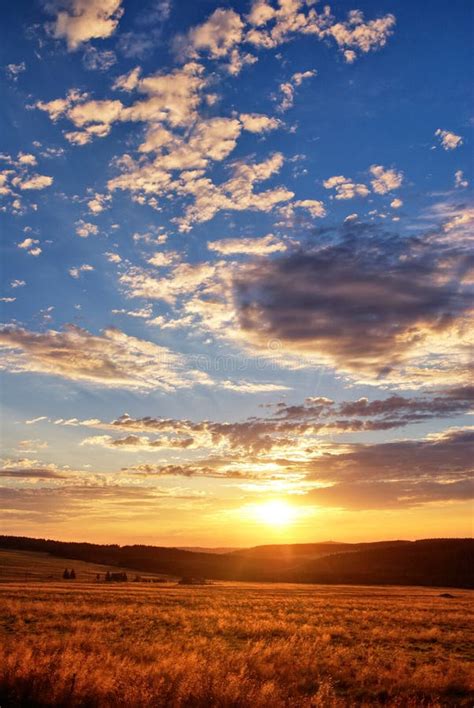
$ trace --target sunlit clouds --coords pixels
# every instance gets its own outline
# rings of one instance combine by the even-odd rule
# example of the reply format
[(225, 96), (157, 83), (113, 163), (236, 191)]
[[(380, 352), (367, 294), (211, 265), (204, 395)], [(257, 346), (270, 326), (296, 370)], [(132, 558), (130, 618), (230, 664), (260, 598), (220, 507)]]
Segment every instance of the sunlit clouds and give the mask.
[(3, 67), (6, 106), (0, 162), (0, 214), (4, 239), (0, 349), (5, 398), (0, 515), (8, 533), (113, 541), (148, 538), (162, 544), (209, 545), (232, 545), (290, 539), (298, 542), (376, 537), (386, 520), (392, 537), (463, 534), (471, 495), (473, 290), (472, 111), (462, 78), (470, 58), (467, 7), (452, 7), (448, 31), (441, 7), (407, 9), (403, 3), (340, 7), (304, 0), (237, 0), (227, 3), (112, 0), (46, 0), (34, 5), (22, 0), (7, 13)]

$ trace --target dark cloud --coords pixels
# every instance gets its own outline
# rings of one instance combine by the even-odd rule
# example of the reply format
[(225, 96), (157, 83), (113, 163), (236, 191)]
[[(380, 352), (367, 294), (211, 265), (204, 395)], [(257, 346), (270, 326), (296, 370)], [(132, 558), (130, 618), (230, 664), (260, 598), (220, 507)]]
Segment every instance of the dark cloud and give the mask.
[[(225, 422), (180, 420), (150, 417), (136, 418), (124, 415), (109, 423), (98, 422), (98, 427), (128, 431), (126, 437), (116, 438), (109, 435), (93, 436), (82, 442), (112, 448), (125, 448), (141, 450), (188, 449), (207, 449), (220, 447), (232, 451), (250, 454), (264, 454), (281, 447), (295, 444), (304, 436), (309, 437), (329, 432), (338, 433), (390, 430), (431, 419), (444, 419), (468, 412), (472, 407), (472, 387), (444, 391), (435, 396), (415, 396), (409, 397), (396, 395), (370, 401), (366, 398), (338, 403), (326, 398), (316, 397), (307, 398), (300, 406), (281, 403), (267, 407), (273, 413), (267, 418), (253, 417), (241, 422)], [(141, 436), (136, 433), (154, 434), (156, 437)]]
[(353, 445), (349, 452), (338, 452), (337, 446), (333, 452), (321, 455), (308, 462), (306, 480), (331, 483), (331, 487), (316, 489), (310, 493), (310, 499), (320, 499), (322, 503), (332, 501), (341, 505), (371, 508), (389, 506), (411, 506), (431, 501), (444, 501), (460, 499), (468, 500), (474, 496), (472, 480), (473, 467), (474, 429), (455, 429), (436, 437), (420, 440), (406, 440), (387, 443), (365, 445), (361, 444)]
[(450, 246), (431, 237), (401, 239), (395, 235), (377, 235), (360, 231), (344, 233), (340, 240), (325, 246), (315, 246), (269, 260), (261, 260), (237, 272), (234, 279), (234, 298), (241, 330), (252, 342), (265, 346), (269, 340), (278, 340), (288, 352), (307, 354), (330, 363), (345, 371), (364, 372), (380, 377), (402, 364), (413, 351), (429, 335), (439, 335), (460, 324), (472, 303), (463, 277), (473, 264), (473, 258), (460, 246)]
[(44, 468), (22, 468), (0, 469), (0, 478), (8, 478), (53, 479), (66, 479), (67, 475), (54, 469)]

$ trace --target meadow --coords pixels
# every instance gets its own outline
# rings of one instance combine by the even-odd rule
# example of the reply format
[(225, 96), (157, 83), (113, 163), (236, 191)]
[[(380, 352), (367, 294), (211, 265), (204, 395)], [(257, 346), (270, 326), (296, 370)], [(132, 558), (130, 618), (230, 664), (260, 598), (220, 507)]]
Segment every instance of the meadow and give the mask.
[(375, 706), (382, 705), (402, 707), (471, 706), (474, 701), (472, 592), (452, 589), (447, 599), (439, 588), (326, 586), (224, 583), (193, 587), (172, 585), (50, 582), (0, 583), (0, 706), (105, 706), (195, 708), (214, 706), (259, 708)]

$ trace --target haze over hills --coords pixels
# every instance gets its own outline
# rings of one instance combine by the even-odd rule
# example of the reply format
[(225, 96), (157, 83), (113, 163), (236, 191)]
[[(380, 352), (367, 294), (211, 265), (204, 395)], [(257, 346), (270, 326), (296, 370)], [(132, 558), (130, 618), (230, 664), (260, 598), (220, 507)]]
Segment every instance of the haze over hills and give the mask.
[(0, 536), (0, 548), (48, 553), (52, 556), (111, 566), (127, 567), (138, 572), (165, 574), (173, 576), (192, 576), (218, 580), (345, 584), (381, 584), (443, 586), (474, 588), (474, 541), (470, 539), (429, 539), (414, 541), (386, 541), (367, 543), (330, 543), (266, 545), (224, 553), (192, 551), (175, 548), (141, 545), (124, 546), (66, 542), (11, 536)]

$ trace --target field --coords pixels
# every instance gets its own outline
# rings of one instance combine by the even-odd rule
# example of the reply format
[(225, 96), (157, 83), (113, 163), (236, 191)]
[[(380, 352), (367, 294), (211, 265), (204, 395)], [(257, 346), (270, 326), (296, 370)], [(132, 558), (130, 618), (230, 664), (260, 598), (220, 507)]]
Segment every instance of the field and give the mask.
[(447, 599), (438, 588), (318, 586), (222, 583), (199, 587), (164, 585), (51, 582), (13, 582), (0, 584), (0, 706), (141, 706), (202, 708), (212, 706), (257, 708), (363, 706), (472, 706), (474, 698), (472, 592), (452, 589)]
[[(125, 571), (132, 580), (137, 574), (137, 570), (121, 567), (91, 563), (75, 559), (57, 558), (47, 553), (8, 550), (0, 548), (0, 583), (16, 581), (21, 581), (29, 584), (33, 581), (40, 582), (49, 582), (61, 579), (65, 568), (74, 568), (77, 575), (77, 582), (90, 582), (95, 581), (97, 574), (104, 576), (107, 571), (114, 572)], [(166, 577), (158, 574), (146, 573), (146, 577), (154, 578)]]

